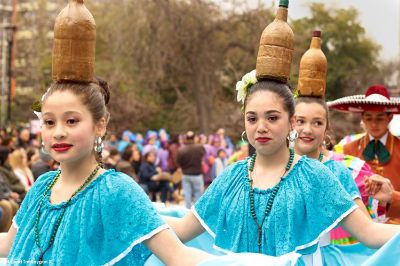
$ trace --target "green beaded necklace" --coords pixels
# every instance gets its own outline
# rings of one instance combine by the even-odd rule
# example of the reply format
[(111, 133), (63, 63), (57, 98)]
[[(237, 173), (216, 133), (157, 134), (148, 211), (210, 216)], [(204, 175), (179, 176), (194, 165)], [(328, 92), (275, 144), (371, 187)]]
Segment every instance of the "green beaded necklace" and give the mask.
[(58, 172), (50, 184), (46, 188), (44, 192), (40, 201), (38, 210), (36, 214), (35, 229), (35, 242), (40, 251), (39, 261), (42, 261), (44, 255), (52, 245), (54, 242), (56, 234), (60, 225), (65, 212), (71, 201), (76, 195), (83, 190), (86, 186), (94, 177), (97, 173), (100, 168), (101, 168), (99, 164), (96, 167), (87, 178), (83, 184), (74, 192), (70, 198), (63, 207), (62, 213), (57, 219), (51, 235), (50, 240), (47, 246), (44, 250), (41, 247), (39, 236), (39, 224), (41, 208), (45, 198), (46, 198), (47, 194), (55, 184), (61, 175), (61, 171)]
[[(281, 177), (279, 183), (274, 187), (268, 200), (267, 204), (261, 224), (259, 224), (257, 219), (254, 201), (254, 189), (252, 185), (253, 181), (250, 174), (249, 176), (250, 190), (249, 194), (250, 202), (250, 213), (257, 226), (258, 230), (258, 253), (261, 253), (262, 231), (262, 227), (265, 221), (267, 216), (270, 214), (274, 200), (280, 187), (281, 182), (288, 171), (291, 167), (294, 160), (294, 153), (293, 149), (289, 149), (290, 154), (288, 162), (285, 168), (285, 172)], [(256, 156), (255, 152), (250, 159), (249, 164), (249, 172), (253, 172)]]
[(323, 158), (324, 155), (322, 151), (319, 153), (318, 161), (322, 162)]

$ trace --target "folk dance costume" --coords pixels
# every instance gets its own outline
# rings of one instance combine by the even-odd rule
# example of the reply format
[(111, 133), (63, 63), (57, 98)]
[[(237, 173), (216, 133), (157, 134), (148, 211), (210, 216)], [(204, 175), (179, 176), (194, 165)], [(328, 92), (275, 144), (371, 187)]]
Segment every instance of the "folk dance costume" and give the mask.
[[(309, 159), (303, 156), (293, 167), (286, 177), (279, 184), (280, 188), (274, 193), (275, 188), (263, 190), (254, 187), (254, 207), (259, 224), (263, 223), (261, 230), (261, 237), (258, 236), (258, 228), (251, 214), (251, 188), (248, 173), (248, 160), (240, 161), (228, 167), (211, 185), (192, 210), (203, 226), (215, 239), (215, 247), (220, 250), (234, 252), (258, 252), (258, 243), (260, 239), (260, 253), (277, 256), (292, 252), (298, 252), (304, 254), (311, 254), (316, 250), (319, 238), (332, 229), (345, 217), (357, 208), (350, 195), (346, 193), (343, 187), (329, 169), (314, 159)], [(268, 207), (270, 197), (275, 197), (270, 213), (263, 222), (264, 212)]]
[[(398, 162), (400, 158), (400, 139), (394, 136), (387, 129), (387, 133), (380, 139), (376, 140), (368, 134), (343, 146), (343, 153), (349, 155), (358, 157), (366, 161), (369, 165), (374, 173), (389, 179), (393, 185), (396, 191), (400, 191), (400, 178), (398, 174), (400, 173), (400, 165)], [(328, 106), (333, 109), (344, 112), (352, 112), (361, 113), (366, 111), (381, 112), (396, 114), (400, 113), (400, 98), (391, 98), (386, 88), (381, 85), (374, 85), (369, 88), (365, 95), (358, 95), (345, 97), (328, 103)], [(399, 197), (394, 196), (391, 206), (387, 206), (387, 210), (386, 217), (392, 218), (387, 222), (400, 224), (400, 219), (396, 218), (395, 210), (400, 210), (400, 204)]]
[[(143, 265), (145, 261), (152, 253), (141, 243), (168, 227), (161, 218), (152, 205), (144, 191), (127, 175), (113, 170), (109, 170), (99, 176), (80, 192), (68, 203), (51, 204), (49, 191), (45, 192), (57, 175), (58, 171), (49, 172), (43, 175), (36, 181), (23, 202), (20, 209), (14, 219), (14, 226), (18, 229), (16, 237), (8, 257), (9, 264), (16, 265), (21, 261), (39, 261), (41, 254), (48, 246), (53, 237), (55, 241), (44, 254), (41, 260), (50, 265), (111, 265), (117, 263), (121, 265)], [(63, 216), (55, 235), (53, 233), (61, 216)], [(40, 216), (38, 221), (37, 214), (40, 209)]]
[[(122, 173), (109, 170), (94, 178), (101, 167), (97, 166), (84, 183), (71, 197), (68, 201), (53, 205), (50, 201), (51, 189), (60, 177), (61, 171), (54, 171), (44, 174), (35, 182), (25, 198), (14, 220), (13, 226), (18, 230), (8, 257), (8, 265), (19, 265), (23, 263), (41, 263), (49, 265), (110, 265), (118, 263), (118, 265), (143, 265), (151, 253), (145, 246), (143, 242), (168, 227), (155, 210), (144, 191), (128, 176)], [(70, 0), (68, 6), (62, 10), (56, 20), (54, 31), (53, 66), (53, 80), (57, 83), (86, 83), (93, 82), (96, 27), (93, 17), (83, 4), (83, 0)], [(94, 147), (95, 153), (100, 154), (102, 149), (101, 142), (96, 140)], [(41, 102), (35, 106), (36, 115), (41, 116)]]

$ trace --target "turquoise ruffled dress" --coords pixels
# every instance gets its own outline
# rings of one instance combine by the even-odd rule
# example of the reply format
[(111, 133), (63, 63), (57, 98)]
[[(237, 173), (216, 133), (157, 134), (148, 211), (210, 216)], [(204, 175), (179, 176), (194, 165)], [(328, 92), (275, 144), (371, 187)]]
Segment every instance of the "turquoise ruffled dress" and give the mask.
[[(261, 252), (266, 255), (279, 256), (292, 252), (297, 252), (303, 254), (312, 254), (316, 249), (320, 237), (331, 230), (344, 218), (357, 208), (351, 197), (328, 168), (316, 160), (302, 156), (282, 182), (273, 204), (272, 210), (263, 225), (262, 234)], [(205, 193), (191, 210), (203, 226), (215, 240), (214, 247), (219, 250), (227, 252), (258, 252), (257, 239), (258, 241), (257, 227), (251, 216), (249, 194), (250, 186), (248, 174), (248, 160), (242, 160), (230, 166), (218, 177), (214, 181)], [(263, 190), (254, 188), (254, 196), (256, 212), (260, 224), (266, 207), (267, 202), (273, 188)]]
[[(341, 245), (330, 244), (332, 237), (350, 237), (350, 235), (340, 228), (336, 228), (331, 231), (330, 236), (322, 237), (326, 240), (320, 242), (320, 255), (321, 259), (319, 259), (319, 252), (314, 253), (313, 260), (314, 258), (313, 265), (317, 266), (322, 265), (338, 265), (345, 266), (360, 265), (368, 260), (377, 250), (369, 248), (360, 243)], [(351, 196), (354, 199), (358, 198), (361, 199), (361, 195), (350, 171), (341, 163), (333, 160), (329, 160), (323, 163), (339, 178), (339, 180), (346, 190)]]
[[(160, 217), (144, 192), (129, 176), (113, 170), (109, 170), (99, 176), (73, 198), (66, 211), (56, 235), (54, 243), (45, 254), (43, 258), (45, 265), (111, 265), (117, 263), (121, 265), (143, 265), (151, 253), (142, 242), (168, 227)], [(43, 175), (36, 181), (23, 202), (14, 220), (14, 225), (18, 230), (8, 258), (8, 263), (12, 265), (20, 265), (24, 261), (37, 261), (40, 255), (39, 249), (35, 243), (35, 220), (41, 198), (45, 189), (55, 177), (58, 171), (52, 171)], [(39, 234), (42, 250), (49, 242), (51, 233), (56, 221), (66, 203), (50, 204), (50, 193), (48, 193), (42, 206), (39, 227)]]
[(357, 198), (361, 199), (360, 191), (359, 190), (350, 171), (341, 163), (333, 160), (328, 160), (323, 163), (339, 180), (339, 181), (346, 191), (351, 197), (353, 200)]

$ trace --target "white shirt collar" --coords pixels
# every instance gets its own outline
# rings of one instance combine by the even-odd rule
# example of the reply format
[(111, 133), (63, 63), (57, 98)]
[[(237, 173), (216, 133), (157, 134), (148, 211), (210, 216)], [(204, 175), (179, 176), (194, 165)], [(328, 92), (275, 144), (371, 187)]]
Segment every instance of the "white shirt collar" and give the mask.
[[(382, 144), (385, 145), (386, 145), (387, 140), (388, 136), (388, 132), (389, 133), (387, 130), (386, 134), (379, 139)], [(375, 138), (373, 137), (369, 134), (367, 135), (369, 135), (369, 139), (372, 140)]]

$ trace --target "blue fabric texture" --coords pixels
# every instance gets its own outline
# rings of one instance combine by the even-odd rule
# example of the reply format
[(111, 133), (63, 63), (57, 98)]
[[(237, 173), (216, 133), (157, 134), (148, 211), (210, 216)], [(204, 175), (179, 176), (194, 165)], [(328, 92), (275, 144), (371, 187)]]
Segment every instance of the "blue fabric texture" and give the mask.
[(327, 266), (332, 265), (351, 266), (356, 265), (360, 265), (368, 260), (376, 251), (376, 249), (371, 249), (367, 247), (360, 243), (349, 245), (329, 245), (321, 248), (321, 254), (323, 258), (323, 264)]
[[(274, 202), (271, 213), (263, 224), (261, 252), (266, 255), (279, 256), (295, 251), (307, 254), (314, 252), (320, 236), (331, 229), (342, 219), (356, 208), (350, 196), (328, 168), (316, 160), (307, 158), (303, 156), (294, 166), (282, 182)], [(242, 160), (230, 166), (218, 177), (214, 181), (205, 193), (195, 205), (193, 211), (202, 224), (215, 239), (215, 247), (234, 252), (258, 252), (257, 237), (257, 227), (251, 216), (249, 196), (250, 185), (248, 179), (248, 160)], [(260, 224), (272, 189), (263, 190), (255, 188), (254, 192), (255, 206), (258, 219)]]
[[(151, 253), (141, 242), (167, 227), (152, 205), (147, 196), (139, 186), (129, 176), (113, 170), (109, 170), (96, 178), (82, 191), (73, 198), (65, 213), (55, 238), (55, 242), (45, 254), (43, 259), (47, 265), (100, 265), (118, 262), (118, 265), (143, 265)], [(17, 265), (24, 260), (37, 261), (40, 255), (40, 251), (35, 243), (35, 219), (40, 200), (45, 189), (54, 178), (57, 172), (53, 171), (41, 176), (28, 193), (14, 220), (18, 228), (17, 234), (8, 258), (10, 263)], [(58, 204), (50, 204), (49, 192), (42, 206), (39, 226), (41, 247), (48, 245), (52, 230), (65, 202)]]
[[(206, 232), (205, 232), (193, 239), (185, 243), (186, 246), (193, 247), (214, 255), (220, 255), (218, 256), (224, 255), (224, 253), (216, 251), (213, 246), (214, 239)], [(158, 205), (156, 208), (159, 213), (163, 216), (168, 216), (181, 218), (185, 216), (185, 214), (189, 211), (187, 208), (175, 206), (173, 207), (167, 207)], [(162, 266), (164, 265), (154, 254), (146, 261), (145, 266)], [(221, 265), (226, 265), (225, 263)]]
[(357, 186), (351, 173), (342, 163), (333, 160), (329, 160), (325, 162), (324, 163), (324, 164), (334, 175), (338, 177), (341, 184), (349, 195), (354, 199), (357, 198), (361, 198), (360, 192)]

